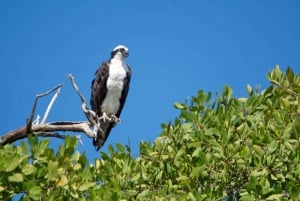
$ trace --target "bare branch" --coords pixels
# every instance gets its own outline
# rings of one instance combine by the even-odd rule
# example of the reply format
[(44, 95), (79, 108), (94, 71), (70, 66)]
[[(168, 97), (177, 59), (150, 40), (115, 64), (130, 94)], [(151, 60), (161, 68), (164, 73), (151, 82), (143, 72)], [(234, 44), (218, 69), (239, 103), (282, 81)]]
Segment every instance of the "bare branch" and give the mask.
[(92, 138), (94, 137), (94, 133), (90, 128), (90, 122), (73, 122), (63, 121), (61, 122), (55, 122), (44, 124), (35, 125), (32, 129), (33, 132), (38, 132), (43, 131), (47, 132), (62, 131), (82, 132), (86, 134), (88, 137)]
[(95, 116), (95, 113), (92, 111), (88, 109), (86, 100), (80, 91), (77, 85), (73, 76), (74, 75), (68, 74), (68, 78), (69, 78), (75, 90), (79, 96), (81, 100), (82, 104), (82, 109), (89, 121), (94, 122), (92, 123), (96, 125), (96, 121), (95, 123), (93, 116)]
[(34, 116), (37, 104), (39, 98), (43, 97), (62, 87), (63, 84), (60, 84), (58, 85), (52, 89), (44, 93), (36, 95), (32, 110), (31, 114), (28, 120), (27, 119), (27, 124), (26, 129), (27, 127), (27, 132), (30, 132), (31, 126), (31, 125), (33, 121)]
[(73, 86), (80, 98), (82, 103), (82, 109), (85, 114), (85, 115), (94, 128), (95, 128), (103, 132), (99, 125), (100, 124), (95, 121), (95, 119), (97, 119), (95, 112), (91, 110), (89, 110), (88, 106), (87, 108), (87, 104), (86, 100), (80, 91), (77, 85), (73, 76), (74, 75), (68, 74), (68, 78), (69, 78)]
[(76, 83), (75, 84), (75, 80), (72, 74), (68, 74), (68, 78), (69, 78), (73, 86), (80, 97), (80, 98), (83, 104), (84, 102), (86, 107), (85, 109), (87, 109), (86, 102), (86, 101), (84, 97), (81, 92), (80, 92), (78, 87)]
[(45, 132), (47, 133), (41, 132), (36, 132), (32, 134), (34, 135), (44, 137), (53, 137), (61, 139), (65, 139), (65, 135), (59, 134), (60, 133), (50, 132)]
[(32, 126), (30, 131), (32, 132), (28, 133), (27, 126), (21, 127), (20, 129), (12, 131), (0, 137), (0, 145), (3, 145), (8, 144), (27, 137), (31, 134), (34, 135), (46, 137), (53, 137), (60, 138), (64, 139), (64, 135), (62, 135), (55, 132), (64, 132), (68, 131), (73, 132), (80, 132), (84, 133), (90, 138), (94, 138), (94, 133), (90, 128), (90, 122), (73, 122), (63, 121), (61, 122), (55, 122), (43, 124), (37, 124)]
[(40, 116), (38, 114), (35, 120), (33, 120), (32, 124), (35, 125), (35, 124), (39, 124), (40, 118)]
[(55, 94), (53, 96), (47, 108), (43, 118), (41, 122), (41, 124), (44, 124), (45, 123), (50, 111), (52, 107), (60, 92), (60, 89), (62, 88), (57, 88), (57, 90)]
[[(27, 121), (26, 125), (16, 130), (11, 131), (5, 134), (0, 137), (0, 145), (3, 145), (15, 142), (16, 141), (28, 137), (28, 135), (33, 135), (47, 137), (54, 137), (64, 139), (65, 135), (60, 134), (59, 132), (67, 132), (65, 131), (74, 132), (80, 132), (86, 134), (90, 138), (94, 138), (97, 130), (101, 129), (94, 119), (97, 119), (96, 115), (93, 111), (88, 109), (86, 101), (75, 82), (73, 75), (68, 75), (69, 79), (70, 79), (73, 86), (80, 98), (82, 103), (81, 107), (86, 116), (89, 121), (70, 122), (72, 121), (61, 121), (49, 123), (46, 123), (47, 118), (53, 105), (59, 94), (62, 84), (58, 85), (52, 89), (44, 93), (36, 95), (30, 116)], [(38, 101), (38, 99), (45, 96), (50, 94), (55, 91), (56, 91), (49, 103), (41, 122), (39, 122), (40, 117), (38, 116), (36, 120), (33, 120)], [(81, 141), (80, 137), (76, 136), (78, 140)]]

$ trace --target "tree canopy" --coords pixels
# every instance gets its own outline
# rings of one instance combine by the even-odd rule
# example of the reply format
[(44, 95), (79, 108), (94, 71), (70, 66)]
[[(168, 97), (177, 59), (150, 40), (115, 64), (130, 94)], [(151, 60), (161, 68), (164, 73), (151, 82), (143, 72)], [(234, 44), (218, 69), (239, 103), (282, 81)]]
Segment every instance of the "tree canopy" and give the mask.
[(130, 146), (117, 143), (114, 147), (110, 144), (108, 153), (100, 152), (102, 158), (96, 159), (92, 162), (88, 161), (85, 153), (81, 154), (76, 150), (77, 140), (73, 137), (67, 137), (63, 145), (56, 151), (49, 147), (50, 139), (42, 139), (35, 137), (29, 137), (27, 142), (21, 140), (20, 145), (10, 144), (0, 147), (0, 200), (11, 200), (17, 196), (22, 200), (174, 200), (240, 200), (244, 201), (267, 200), (300, 200), (300, 75), (295, 73), (289, 66), (284, 72), (277, 66), (266, 75), (271, 85), (262, 91), (247, 85), (248, 97), (240, 98), (233, 96), (233, 89), (229, 86), (225, 86), (220, 94), (213, 98), (212, 94), (199, 90), (197, 94), (182, 103), (175, 103), (174, 107), (180, 111), (180, 115), (171, 122), (162, 124), (162, 131), (154, 142), (140, 142), (140, 152), (138, 157), (133, 157)]

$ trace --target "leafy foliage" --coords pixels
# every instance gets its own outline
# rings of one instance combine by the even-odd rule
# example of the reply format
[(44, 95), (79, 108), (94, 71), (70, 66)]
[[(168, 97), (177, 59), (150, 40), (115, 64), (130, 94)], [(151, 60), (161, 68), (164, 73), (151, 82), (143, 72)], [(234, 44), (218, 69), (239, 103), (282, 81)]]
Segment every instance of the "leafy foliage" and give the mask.
[(109, 153), (101, 152), (101, 159), (95, 159), (94, 164), (90, 164), (85, 155), (76, 151), (76, 139), (71, 137), (66, 138), (64, 145), (56, 151), (48, 147), (49, 140), (39, 140), (33, 137), (28, 138), (29, 143), (21, 142), (20, 146), (8, 145), (0, 148), (0, 200), (9, 200), (20, 194), (22, 200), (241, 200), (245, 201), (266, 200), (300, 200), (300, 75), (295, 74), (290, 67), (283, 73), (277, 65), (267, 76), (271, 83), (267, 89), (261, 92), (247, 85), (249, 97), (245, 98), (234, 98), (232, 88), (225, 86), (221, 94), (217, 95), (216, 100), (211, 100), (211, 93), (206, 93), (201, 90), (189, 100), (184, 103), (175, 103), (174, 107), (180, 110), (180, 115), (172, 122), (162, 125), (162, 132), (153, 143), (141, 142), (139, 158), (133, 157), (129, 146), (118, 144), (114, 147), (109, 145)]

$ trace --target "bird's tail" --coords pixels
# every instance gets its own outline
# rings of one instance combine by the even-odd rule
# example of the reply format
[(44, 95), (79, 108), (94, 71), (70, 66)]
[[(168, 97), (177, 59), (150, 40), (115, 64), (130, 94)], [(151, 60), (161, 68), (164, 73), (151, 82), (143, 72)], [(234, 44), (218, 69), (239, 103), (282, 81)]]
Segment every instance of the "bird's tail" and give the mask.
[(96, 148), (97, 151), (103, 146), (108, 137), (112, 127), (113, 127), (113, 124), (110, 122), (101, 122), (100, 127), (100, 128), (102, 128), (97, 130), (97, 134), (95, 138), (93, 140), (93, 144)]

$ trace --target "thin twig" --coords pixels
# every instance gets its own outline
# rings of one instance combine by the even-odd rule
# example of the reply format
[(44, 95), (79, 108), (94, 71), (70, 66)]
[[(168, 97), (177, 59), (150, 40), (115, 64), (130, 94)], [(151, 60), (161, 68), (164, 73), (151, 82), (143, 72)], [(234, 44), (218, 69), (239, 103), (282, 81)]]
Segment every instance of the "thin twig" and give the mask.
[(44, 124), (45, 123), (50, 111), (52, 107), (60, 92), (60, 89), (62, 88), (57, 88), (57, 90), (55, 94), (53, 96), (46, 110), (42, 120), (41, 123), (42, 124)]
[(101, 129), (97, 123), (96, 123), (95, 119), (96, 115), (93, 111), (88, 109), (86, 100), (80, 91), (77, 85), (73, 76), (74, 75), (68, 74), (68, 78), (69, 78), (73, 86), (80, 98), (82, 103), (82, 109), (85, 114), (87, 118), (91, 123), (94, 127), (98, 127), (96, 128), (101, 130)]
[(39, 120), (40, 120), (40, 116), (38, 114), (35, 120), (33, 120), (32, 125), (35, 125), (40, 123)]
[(32, 110), (31, 114), (27, 122), (27, 126), (26, 127), (28, 132), (30, 132), (32, 123), (33, 121), (34, 116), (38, 100), (41, 97), (43, 97), (62, 87), (63, 84), (60, 84), (58, 85), (52, 89), (44, 93), (36, 95)]
[(73, 75), (72, 74), (68, 74), (68, 78), (70, 79), (73, 86), (80, 97), (81, 101), (84, 103), (86, 103), (86, 101), (84, 97), (80, 91), (76, 83)]

